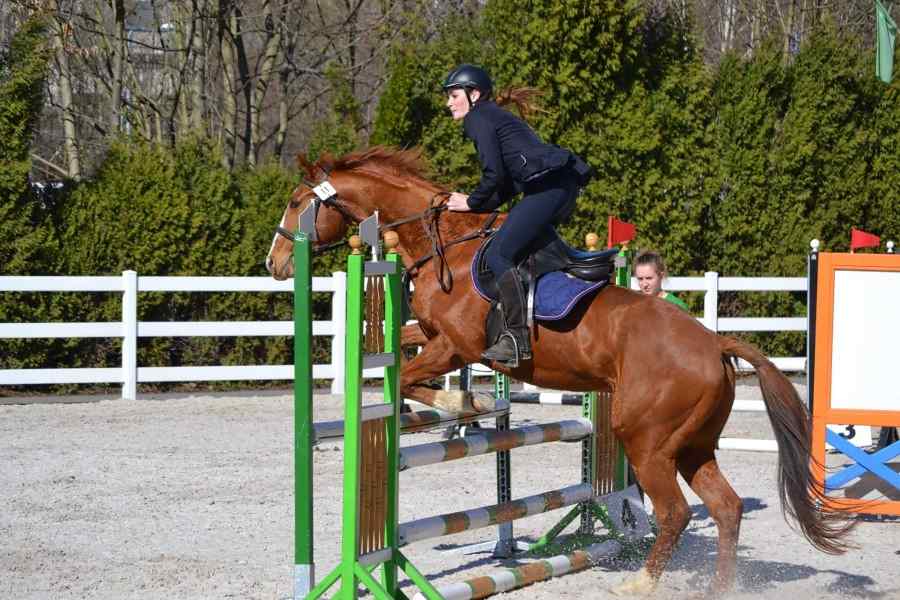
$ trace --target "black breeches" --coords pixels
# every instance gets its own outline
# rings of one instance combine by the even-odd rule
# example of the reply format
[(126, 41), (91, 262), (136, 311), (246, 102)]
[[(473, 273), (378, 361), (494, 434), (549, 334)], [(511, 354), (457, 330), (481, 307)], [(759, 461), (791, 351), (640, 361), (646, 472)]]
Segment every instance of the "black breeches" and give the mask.
[(521, 260), (530, 246), (542, 238), (552, 239), (553, 226), (567, 219), (574, 205), (577, 194), (577, 184), (571, 168), (564, 168), (533, 184), (526, 187), (524, 196), (510, 211), (488, 250), (486, 262), (498, 280), (506, 270), (514, 267), (517, 262)]

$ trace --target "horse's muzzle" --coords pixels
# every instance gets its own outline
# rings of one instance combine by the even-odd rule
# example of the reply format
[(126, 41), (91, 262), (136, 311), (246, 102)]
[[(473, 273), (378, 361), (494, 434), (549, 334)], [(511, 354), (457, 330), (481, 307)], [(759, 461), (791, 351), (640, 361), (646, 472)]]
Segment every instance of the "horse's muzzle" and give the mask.
[(280, 266), (274, 259), (273, 257), (267, 257), (265, 265), (267, 270), (275, 280), (282, 281), (287, 280), (293, 276), (293, 257), (289, 255)]

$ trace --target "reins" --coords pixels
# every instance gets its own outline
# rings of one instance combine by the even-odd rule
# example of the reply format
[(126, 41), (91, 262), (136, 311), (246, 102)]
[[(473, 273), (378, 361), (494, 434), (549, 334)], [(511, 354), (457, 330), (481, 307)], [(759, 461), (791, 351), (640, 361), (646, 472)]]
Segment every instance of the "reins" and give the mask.
[[(428, 209), (421, 215), (422, 225), (432, 247), (431, 252), (415, 261), (403, 274), (404, 285), (413, 275), (416, 271), (433, 258), (438, 258), (439, 264), (435, 274), (443, 292), (448, 293), (453, 285), (452, 272), (448, 267), (445, 255), (445, 248), (475, 239), (488, 237), (493, 232), (492, 225), (500, 214), (494, 211), (478, 230), (452, 240), (443, 244), (440, 237), (439, 221), (439, 210), (432, 213), (433, 217), (430, 221), (426, 218), (429, 213)], [(429, 210), (436, 208), (446, 209), (446, 205), (434, 206), (435, 199), (441, 195), (449, 196), (449, 192), (440, 192), (431, 198)]]
[[(495, 231), (491, 228), (500, 214), (496, 211), (490, 214), (486, 221), (475, 231), (443, 243), (441, 237), (439, 222), (439, 214), (447, 210), (446, 203), (439, 200), (448, 198), (451, 192), (441, 191), (434, 194), (429, 201), (429, 206), (423, 211), (414, 215), (379, 225), (379, 231), (386, 231), (411, 222), (419, 221), (431, 245), (431, 252), (416, 260), (410, 268), (404, 271), (403, 278), (404, 285), (410, 280), (414, 273), (433, 258), (437, 258), (439, 262), (436, 274), (439, 285), (445, 293), (451, 291), (453, 282), (452, 272), (449, 268), (445, 254), (446, 248), (475, 239), (487, 237)], [(317, 217), (319, 205), (322, 204), (337, 211), (349, 222), (358, 221), (348, 210), (339, 203), (337, 192), (329, 196), (313, 198), (315, 217)], [(313, 248), (313, 255), (319, 255), (345, 245), (347, 241), (340, 241)], [(294, 234), (285, 228), (278, 225), (276, 233), (291, 241), (294, 241)], [(304, 179), (304, 183), (312, 189), (316, 185)]]

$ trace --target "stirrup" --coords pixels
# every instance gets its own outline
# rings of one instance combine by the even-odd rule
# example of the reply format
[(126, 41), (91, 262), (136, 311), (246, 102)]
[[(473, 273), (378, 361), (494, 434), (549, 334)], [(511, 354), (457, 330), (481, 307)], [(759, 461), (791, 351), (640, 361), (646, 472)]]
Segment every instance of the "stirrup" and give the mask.
[[(501, 333), (494, 345), (500, 342), (503, 338), (507, 337), (512, 341), (514, 352), (513, 358), (508, 360), (495, 359), (485, 355), (491, 348), (486, 349), (481, 356), (489, 360), (495, 361), (506, 367), (515, 369), (519, 367), (520, 361), (520, 354), (518, 342), (513, 334), (508, 330)], [(522, 357), (523, 360), (531, 359), (530, 353), (527, 357)]]

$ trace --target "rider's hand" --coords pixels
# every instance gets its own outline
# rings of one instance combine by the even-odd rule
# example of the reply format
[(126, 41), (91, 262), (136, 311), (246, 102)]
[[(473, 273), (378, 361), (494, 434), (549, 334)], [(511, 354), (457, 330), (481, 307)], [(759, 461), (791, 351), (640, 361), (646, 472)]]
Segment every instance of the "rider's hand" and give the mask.
[(450, 193), (447, 203), (447, 208), (452, 211), (471, 211), (467, 201), (468, 195), (457, 192)]

